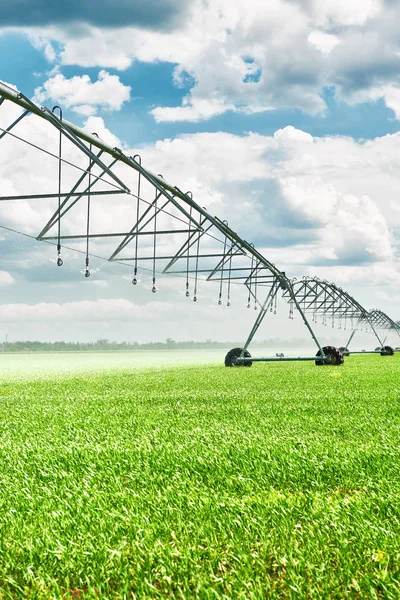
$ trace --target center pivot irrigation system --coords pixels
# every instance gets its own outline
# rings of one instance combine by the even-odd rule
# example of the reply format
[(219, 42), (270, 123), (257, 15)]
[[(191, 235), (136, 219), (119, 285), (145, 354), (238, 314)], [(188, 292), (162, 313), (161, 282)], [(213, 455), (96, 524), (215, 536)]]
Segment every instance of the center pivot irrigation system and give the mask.
[[(65, 120), (60, 107), (56, 105), (52, 110), (39, 106), (17, 91), (0, 82), (0, 140), (8, 143), (9, 160), (17, 164), (19, 171), (12, 181), (3, 181), (2, 189), (12, 193), (0, 196), (0, 202), (35, 203), (36, 213), (43, 215), (43, 225), (35, 239), (56, 245), (58, 267), (63, 265), (63, 248), (67, 247), (85, 254), (85, 276), (90, 277), (90, 261), (94, 254), (114, 263), (128, 265), (132, 270), (132, 284), (136, 285), (141, 271), (151, 271), (152, 291), (156, 292), (156, 276), (161, 273), (183, 278), (185, 295), (196, 302), (200, 279), (215, 282), (218, 289), (218, 304), (230, 304), (235, 283), (246, 286), (247, 306), (258, 311), (255, 322), (243, 347), (230, 350), (225, 359), (226, 366), (249, 366), (256, 361), (315, 361), (316, 365), (340, 365), (357, 328), (367, 327), (374, 334), (379, 344), (378, 352), (386, 357), (394, 352), (380, 337), (382, 330), (392, 330), (399, 334), (400, 326), (379, 310), (369, 312), (348, 294), (333, 284), (316, 278), (290, 279), (252, 245), (230, 228), (227, 222), (209, 214), (207, 210), (194, 201), (193, 195), (167, 183), (162, 176), (143, 168), (140, 155), (129, 156), (120, 149), (104, 142), (94, 133), (89, 133)], [(317, 348), (316, 356), (284, 357), (251, 357), (248, 348), (267, 313), (276, 311), (278, 295), (289, 304), (289, 318), (293, 318), (294, 310), (298, 311)], [(326, 322), (350, 324), (353, 334), (342, 350), (331, 346), (322, 347), (312, 325), (319, 318)]]

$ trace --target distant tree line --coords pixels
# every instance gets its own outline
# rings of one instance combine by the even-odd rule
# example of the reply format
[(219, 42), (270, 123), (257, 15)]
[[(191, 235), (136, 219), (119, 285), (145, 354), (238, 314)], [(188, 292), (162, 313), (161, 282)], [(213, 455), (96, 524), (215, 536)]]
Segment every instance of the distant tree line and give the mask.
[[(149, 342), (145, 343), (131, 342), (117, 342), (106, 339), (100, 339), (94, 342), (67, 342), (61, 341), (51, 342), (29, 341), (17, 341), (0, 344), (0, 350), (8, 352), (103, 352), (143, 351), (166, 350), (188, 350), (207, 349), (230, 348), (243, 345), (243, 340), (240, 342), (224, 341), (226, 342), (208, 340), (199, 342), (193, 341), (176, 341), (168, 337), (164, 342)], [(278, 348), (290, 348), (303, 347), (309, 345), (309, 341), (302, 339), (281, 340), (272, 338), (265, 340), (252, 342), (252, 347), (263, 348), (267, 347)]]

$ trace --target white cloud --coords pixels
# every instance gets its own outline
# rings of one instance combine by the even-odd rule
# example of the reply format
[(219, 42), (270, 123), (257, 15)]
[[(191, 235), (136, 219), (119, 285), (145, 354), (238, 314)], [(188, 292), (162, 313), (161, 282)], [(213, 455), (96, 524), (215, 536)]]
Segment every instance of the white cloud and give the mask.
[(344, 27), (359, 26), (364, 24), (369, 20), (377, 16), (382, 10), (384, 6), (382, 0), (305, 0), (305, 4), (315, 20), (319, 25), (326, 26), (340, 26)]
[(67, 108), (71, 108), (77, 112), (87, 116), (94, 113), (97, 107), (101, 107), (106, 110), (113, 111), (121, 109), (123, 103), (129, 100), (130, 96), (130, 87), (123, 84), (117, 75), (111, 75), (102, 69), (98, 76), (98, 80), (92, 83), (88, 75), (79, 76), (75, 76), (69, 79), (58, 73), (49, 79), (40, 87), (35, 90), (35, 100), (41, 104), (48, 100), (58, 103)]
[(57, 57), (56, 53), (51, 43), (47, 43), (45, 46), (44, 51), (45, 58), (50, 62), (55, 62)]
[[(338, 96), (348, 102), (364, 102), (382, 98), (398, 117), (399, 113), (398, 91), (400, 87), (399, 64), (400, 43), (396, 25), (400, 17), (399, 3), (377, 0), (247, 0), (216, 0), (208, 3), (194, 0), (185, 6), (185, 17), (179, 29), (158, 31), (129, 26), (117, 29), (99, 28), (87, 24), (79, 30), (57, 27), (17, 29), (27, 31), (34, 44), (43, 49), (50, 61), (55, 59), (54, 40), (63, 48), (57, 56), (62, 65), (126, 69), (136, 60), (147, 62), (169, 62), (175, 64), (174, 81), (177, 86), (192, 86), (180, 106), (157, 106), (151, 111), (157, 121), (202, 121), (231, 110), (249, 113), (277, 108), (297, 107), (312, 114), (322, 113), (326, 107), (322, 95), (325, 86), (334, 87)], [(50, 93), (54, 85), (61, 88), (55, 95), (69, 99), (77, 94), (72, 84), (59, 79), (48, 85)], [(118, 86), (115, 105), (120, 106), (128, 94), (114, 81), (114, 92)], [(89, 89), (90, 80), (81, 80), (82, 94)], [(80, 99), (73, 107), (92, 105), (87, 99)], [(99, 104), (106, 105), (103, 93)]]
[[(346, 288), (350, 286), (355, 296), (369, 306), (379, 303), (373, 294), (384, 286), (390, 286), (394, 299), (400, 291), (400, 266), (393, 238), (400, 227), (400, 216), (397, 209), (400, 186), (398, 179), (391, 174), (400, 167), (400, 154), (392, 150), (398, 147), (399, 136), (385, 136), (364, 144), (348, 138), (315, 138), (292, 128), (285, 128), (271, 137), (251, 134), (243, 138), (226, 134), (199, 134), (157, 144), (155, 149), (148, 148), (144, 154), (145, 164), (161, 169), (171, 182), (179, 181), (183, 189), (191, 178), (190, 188), (201, 205), (205, 200), (199, 181), (219, 194), (219, 202), (209, 208), (212, 213), (229, 220), (230, 225), (246, 239), (254, 241), (263, 254), (291, 276), (315, 275), (332, 280)], [(396, 315), (397, 307), (389, 305), (388, 310)]]
[(15, 281), (11, 274), (10, 273), (6, 271), (0, 270), (0, 286), (5, 286), (13, 284)]
[(368, 99), (373, 100), (383, 99), (388, 108), (392, 109), (395, 115), (396, 119), (400, 120), (400, 82), (397, 84), (382, 85), (355, 93), (348, 98), (350, 102), (355, 103)]
[(328, 34), (322, 31), (315, 30), (310, 33), (308, 37), (308, 41), (325, 55), (327, 55), (340, 43), (340, 39), (336, 35)]
[(109, 131), (105, 125), (104, 121), (101, 117), (95, 116), (90, 116), (83, 125), (83, 129), (89, 133), (96, 133), (98, 137), (113, 147), (122, 147), (122, 142), (113, 134)]
[(31, 43), (35, 49), (43, 51), (44, 56), (49, 63), (54, 63), (57, 59), (57, 54), (51, 42), (46, 36), (42, 37), (39, 33), (35, 34), (29, 33), (28, 37)]
[(199, 122), (224, 113), (228, 110), (236, 111), (234, 104), (227, 105), (220, 101), (210, 101), (206, 99), (193, 101), (189, 96), (183, 101), (182, 107), (158, 107), (152, 110), (151, 112), (157, 122), (171, 122), (186, 121)]
[(96, 107), (92, 106), (86, 104), (85, 104), (74, 107), (74, 112), (75, 112), (81, 115), (88, 117), (95, 115), (96, 111)]

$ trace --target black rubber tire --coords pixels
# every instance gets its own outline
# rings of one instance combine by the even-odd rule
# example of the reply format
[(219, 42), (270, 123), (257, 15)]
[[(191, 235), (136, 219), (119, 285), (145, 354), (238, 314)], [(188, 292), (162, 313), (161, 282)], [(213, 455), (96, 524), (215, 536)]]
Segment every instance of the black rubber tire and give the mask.
[[(339, 349), (333, 346), (327, 346), (322, 348), (323, 353), (327, 358), (324, 360), (316, 360), (315, 362), (316, 366), (330, 365), (331, 366), (338, 366), (343, 365), (344, 361), (343, 355)], [(319, 349), (316, 356), (321, 356), (321, 352)]]
[(346, 347), (339, 347), (339, 351), (342, 353), (343, 357), (346, 357), (350, 356), (350, 352), (348, 348)]
[(390, 346), (384, 346), (383, 349), (379, 349), (381, 350), (380, 354), (382, 355), (380, 356), (393, 356), (394, 354), (394, 349)]
[[(242, 348), (232, 348), (227, 354), (225, 358), (225, 367), (243, 367), (241, 366), (249, 367), (253, 366), (251, 361), (240, 362), (242, 361), (234, 361), (239, 357), (242, 351)], [(244, 354), (245, 358), (251, 358), (251, 354), (246, 350)]]

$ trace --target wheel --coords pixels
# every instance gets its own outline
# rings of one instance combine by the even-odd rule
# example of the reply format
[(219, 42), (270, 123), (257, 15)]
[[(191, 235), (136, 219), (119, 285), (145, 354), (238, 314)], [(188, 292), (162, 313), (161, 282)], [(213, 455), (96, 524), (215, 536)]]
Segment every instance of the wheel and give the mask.
[(392, 347), (390, 346), (384, 346), (384, 347), (380, 349), (380, 352), (381, 356), (392, 356), (394, 355), (394, 351)]
[[(230, 367), (238, 366), (242, 366), (251, 367), (253, 362), (249, 361), (243, 361), (237, 360), (242, 352), (242, 348), (235, 348), (230, 350), (227, 354), (225, 358), (225, 366)], [(243, 353), (246, 358), (250, 358), (251, 355), (247, 350)]]
[(348, 357), (350, 354), (350, 352), (348, 348), (346, 347), (341, 347), (340, 346), (339, 351), (342, 353), (343, 357)]
[[(343, 355), (339, 349), (333, 346), (327, 346), (322, 348), (322, 350), (327, 359), (323, 360), (316, 360), (315, 363), (318, 366), (327, 365), (338, 366), (344, 364), (344, 359)], [(321, 352), (319, 349), (316, 356), (321, 356)]]

